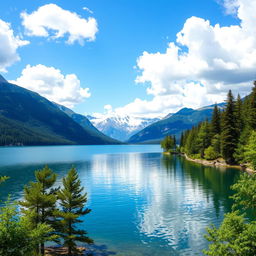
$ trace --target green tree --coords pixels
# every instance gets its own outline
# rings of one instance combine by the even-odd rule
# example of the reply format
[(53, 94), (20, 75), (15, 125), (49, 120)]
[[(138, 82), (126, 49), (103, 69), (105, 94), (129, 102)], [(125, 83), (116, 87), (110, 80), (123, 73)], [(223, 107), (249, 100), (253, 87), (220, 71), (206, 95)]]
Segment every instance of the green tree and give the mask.
[(244, 125), (243, 117), (242, 115), (243, 109), (242, 111), (243, 104), (242, 100), (239, 94), (238, 95), (235, 105), (235, 118), (237, 130), (237, 136), (241, 136), (240, 135), (243, 129)]
[(220, 111), (216, 103), (213, 110), (213, 111), (211, 123), (211, 127), (213, 135), (213, 136), (217, 134), (220, 134), (221, 130), (220, 119)]
[[(56, 195), (56, 191), (52, 189), (52, 187), (56, 180), (56, 174), (52, 173), (54, 172), (46, 166), (41, 170), (35, 171), (36, 182), (32, 182), (27, 186), (24, 187), (24, 200), (18, 203), (22, 206), (22, 211), (25, 215), (30, 216), (31, 223), (35, 226), (41, 223), (50, 224), (48, 225), (53, 225), (54, 221), (54, 212), (56, 205), (57, 198)], [(44, 243), (41, 243), (40, 247), (41, 249), (41, 254), (44, 255)], [(31, 211), (33, 214), (31, 215)]]
[(64, 241), (64, 245), (68, 247), (68, 255), (70, 256), (77, 252), (76, 245), (76, 241), (88, 243), (93, 243), (93, 240), (86, 236), (87, 232), (86, 231), (77, 229), (76, 224), (82, 222), (79, 218), (89, 213), (91, 210), (87, 208), (83, 209), (87, 201), (87, 194), (83, 193), (83, 189), (77, 173), (75, 168), (71, 168), (67, 175), (63, 180), (63, 186), (58, 192), (58, 197), (60, 201), (61, 210), (56, 211), (56, 214), (59, 218), (59, 231), (58, 233)]
[(255, 130), (256, 130), (256, 81), (254, 81), (254, 87), (253, 87), (251, 95), (249, 97), (249, 113), (247, 113), (248, 115), (248, 122), (251, 128)]
[(247, 223), (244, 217), (238, 214), (238, 212), (233, 212), (225, 215), (224, 220), (219, 228), (213, 227), (207, 229), (208, 235), (205, 236), (208, 241), (211, 242), (208, 249), (203, 251), (205, 255), (214, 256), (256, 256), (256, 222)]
[(161, 146), (164, 150), (164, 151), (168, 152), (166, 151), (170, 151), (174, 149), (176, 145), (176, 139), (174, 142), (174, 138), (171, 136), (166, 136), (161, 142)]
[(238, 140), (235, 119), (235, 104), (231, 90), (230, 90), (228, 94), (226, 108), (223, 114), (222, 123), (222, 131), (221, 135), (222, 153), (223, 158), (225, 159), (227, 163), (231, 164), (235, 162), (234, 154), (236, 149)]
[(250, 136), (252, 132), (251, 127), (250, 129), (249, 125), (245, 125), (244, 129), (243, 129), (241, 134), (240, 135), (238, 144), (234, 154), (236, 161), (237, 162), (242, 164), (246, 162), (247, 160), (245, 158), (245, 150), (246, 146), (248, 143)]
[(43, 243), (50, 240), (54, 239), (54, 237), (50, 235), (53, 230), (49, 225), (45, 224), (37, 224), (36, 226), (32, 226), (30, 221), (27, 216), (20, 216), (16, 204), (8, 202), (7, 200), (6, 205), (0, 208), (0, 256), (35, 256), (37, 247), (39, 243)]
[(196, 143), (199, 150), (198, 149), (198, 154), (199, 152), (201, 158), (204, 158), (204, 152), (207, 147), (209, 147), (211, 139), (210, 136), (210, 130), (209, 123), (207, 120), (200, 125), (199, 131), (197, 135), (197, 143)]
[(247, 173), (243, 173), (240, 177), (238, 181), (231, 187), (235, 192), (235, 193), (232, 197), (234, 201), (233, 209), (239, 209), (245, 212), (249, 209), (250, 209), (256, 213), (256, 199), (255, 195), (256, 187), (256, 174), (252, 174), (250, 175)]
[(251, 136), (250, 135), (248, 143), (245, 147), (244, 152), (244, 160), (248, 163), (249, 163), (251, 167), (255, 170), (256, 170), (256, 131), (252, 131)]
[(213, 226), (207, 229), (208, 235), (206, 235), (206, 239), (211, 242), (209, 245), (208, 250), (203, 251), (205, 255), (214, 256), (219, 256), (223, 255), (232, 256), (252, 256), (256, 255), (256, 221), (250, 221), (250, 218), (245, 218), (245, 214), (248, 210), (252, 210), (255, 215), (256, 211), (256, 199), (255, 195), (256, 187), (256, 174), (249, 175), (248, 173), (243, 173), (240, 177), (238, 181), (231, 187), (236, 193), (231, 197), (234, 199), (233, 212), (226, 214), (224, 219), (222, 223), (219, 228)]

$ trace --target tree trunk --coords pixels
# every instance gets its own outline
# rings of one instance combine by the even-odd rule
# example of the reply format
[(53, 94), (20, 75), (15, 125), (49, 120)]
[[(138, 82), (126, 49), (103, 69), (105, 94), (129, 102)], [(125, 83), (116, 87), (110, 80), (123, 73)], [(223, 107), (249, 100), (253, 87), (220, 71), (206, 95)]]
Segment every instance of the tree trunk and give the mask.
[(45, 254), (45, 250), (44, 243), (41, 243), (41, 255), (43, 256)]

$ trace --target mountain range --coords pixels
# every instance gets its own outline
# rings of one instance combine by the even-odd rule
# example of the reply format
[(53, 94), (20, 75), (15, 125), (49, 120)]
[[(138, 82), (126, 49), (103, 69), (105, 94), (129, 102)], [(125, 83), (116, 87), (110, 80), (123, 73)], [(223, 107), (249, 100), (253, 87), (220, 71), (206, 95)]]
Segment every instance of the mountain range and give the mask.
[[(182, 132), (191, 128), (207, 118), (210, 120), (214, 106), (212, 105), (198, 109), (184, 108), (175, 113), (171, 113), (162, 119), (158, 118), (149, 118), (126, 116), (122, 116), (115, 114), (110, 114), (98, 116), (85, 116), (77, 113), (66, 107), (50, 101), (36, 93), (8, 82), (0, 74), (0, 145), (48, 145), (81, 144), (85, 145), (96, 144), (117, 144), (122, 143), (120, 141), (132, 144), (143, 143), (159, 143), (166, 135), (175, 135), (178, 140)], [(222, 103), (217, 105), (221, 108), (226, 104)]]
[[(72, 114), (67, 114), (56, 105), (45, 98), (36, 93), (8, 82), (0, 74), (0, 145), (48, 145), (71, 144), (117, 144), (119, 142), (103, 134), (94, 127), (93, 126), (86, 117), (81, 117), (73, 112)], [(74, 115), (71, 119), (70, 115)]]
[[(191, 129), (195, 125), (204, 120), (211, 118), (214, 106), (215, 105), (211, 105), (195, 110), (191, 108), (184, 108), (178, 111), (177, 113), (169, 115), (165, 118), (148, 126), (140, 131), (129, 138), (128, 143), (159, 143), (165, 136), (170, 135), (175, 135), (178, 140), (179, 140), (181, 133), (186, 130)], [(217, 107), (221, 108), (226, 104), (221, 102)]]
[(113, 138), (123, 142), (127, 141), (130, 137), (146, 127), (151, 124), (156, 122), (160, 120), (160, 118), (145, 118), (129, 116), (123, 116), (116, 114), (108, 114), (103, 116), (99, 116), (101, 117), (87, 115), (87, 117), (94, 126), (103, 133)]

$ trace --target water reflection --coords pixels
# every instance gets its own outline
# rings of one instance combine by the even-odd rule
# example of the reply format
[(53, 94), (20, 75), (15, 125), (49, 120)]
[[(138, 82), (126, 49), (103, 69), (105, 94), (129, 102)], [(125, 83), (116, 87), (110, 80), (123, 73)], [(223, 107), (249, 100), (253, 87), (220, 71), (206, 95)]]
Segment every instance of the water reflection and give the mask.
[[(118, 153), (116, 146), (112, 154), (108, 146), (109, 153), (95, 146), (91, 152), (88, 147), (72, 148), (69, 155), (68, 147), (63, 147), (65, 159), (61, 161), (62, 148), (58, 151), (52, 151), (49, 160), (49, 165), (58, 175), (57, 185), (59, 185), (62, 178), (73, 164), (77, 167), (83, 185), (88, 193), (88, 207), (92, 209), (92, 213), (87, 216), (83, 224), (90, 235), (96, 242), (96, 246), (103, 254), (98, 255), (110, 255), (115, 252), (119, 255), (151, 255), (201, 255), (201, 251), (206, 245), (203, 235), (205, 227), (212, 223), (218, 224), (222, 219), (224, 213), (230, 209), (231, 202), (229, 198), (230, 192), (229, 188), (238, 174), (237, 170), (227, 169), (222, 171), (211, 167), (206, 167), (187, 161), (183, 158), (176, 156), (164, 156), (160, 153), (148, 153), (144, 148), (143, 153), (131, 153), (131, 146), (127, 153)], [(47, 155), (41, 159), (37, 154), (36, 163), (23, 160), (23, 165), (8, 165), (7, 159), (4, 160), (4, 166), (0, 166), (0, 175), (7, 175), (12, 177), (0, 189), (0, 195), (4, 198), (10, 192), (17, 198), (21, 197), (23, 187), (28, 181), (34, 179), (34, 170), (43, 167), (47, 162)], [(54, 154), (57, 154), (56, 161), (54, 161)], [(100, 246), (102, 244), (108, 247)]]

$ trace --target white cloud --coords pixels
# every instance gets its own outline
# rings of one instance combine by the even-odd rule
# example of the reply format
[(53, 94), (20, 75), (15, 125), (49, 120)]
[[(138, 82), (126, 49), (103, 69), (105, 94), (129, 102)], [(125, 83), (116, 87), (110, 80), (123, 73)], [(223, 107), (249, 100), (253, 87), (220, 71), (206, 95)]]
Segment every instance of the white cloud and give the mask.
[(239, 93), (243, 96), (249, 92), (253, 81), (256, 77), (256, 0), (225, 0), (224, 5), (229, 13), (235, 13), (240, 21), (240, 25), (220, 26), (219, 24), (211, 25), (210, 21), (195, 17), (187, 19), (182, 29), (177, 35), (176, 42), (170, 42), (164, 54), (159, 52), (155, 53), (144, 52), (137, 60), (137, 67), (140, 72), (136, 79), (136, 83), (144, 83), (148, 86), (146, 92), (154, 97), (151, 101), (136, 99), (131, 103), (117, 110), (132, 113), (164, 113), (165, 111), (172, 112), (182, 107), (191, 107), (196, 108), (204, 105), (222, 101), (225, 99), (227, 91), (231, 89), (235, 94)]
[(95, 40), (95, 37), (98, 30), (97, 23), (96, 19), (91, 17), (87, 19), (81, 17), (76, 13), (65, 10), (55, 4), (47, 4), (40, 7), (35, 11), (30, 14), (26, 12), (21, 12), (22, 23), (25, 28), (28, 35), (33, 36), (49, 37), (52, 39), (56, 39), (64, 37), (66, 35), (68, 35), (67, 43), (72, 44), (76, 42), (83, 44), (85, 40), (90, 41)]
[(72, 107), (76, 104), (81, 102), (90, 96), (89, 88), (81, 88), (80, 81), (75, 74), (71, 74), (63, 75), (60, 70), (53, 67), (49, 67), (39, 64), (40, 65), (33, 66), (27, 65), (25, 69), (22, 72), (21, 76), (14, 81), (9, 81), (15, 84), (36, 92), (50, 100), (68, 107)]
[(20, 58), (17, 52), (18, 48), (23, 46), (29, 44), (29, 42), (21, 39), (19, 36), (15, 36), (10, 24), (0, 19), (0, 71), (2, 72), (6, 72), (6, 68), (10, 66), (16, 62), (20, 60)]

